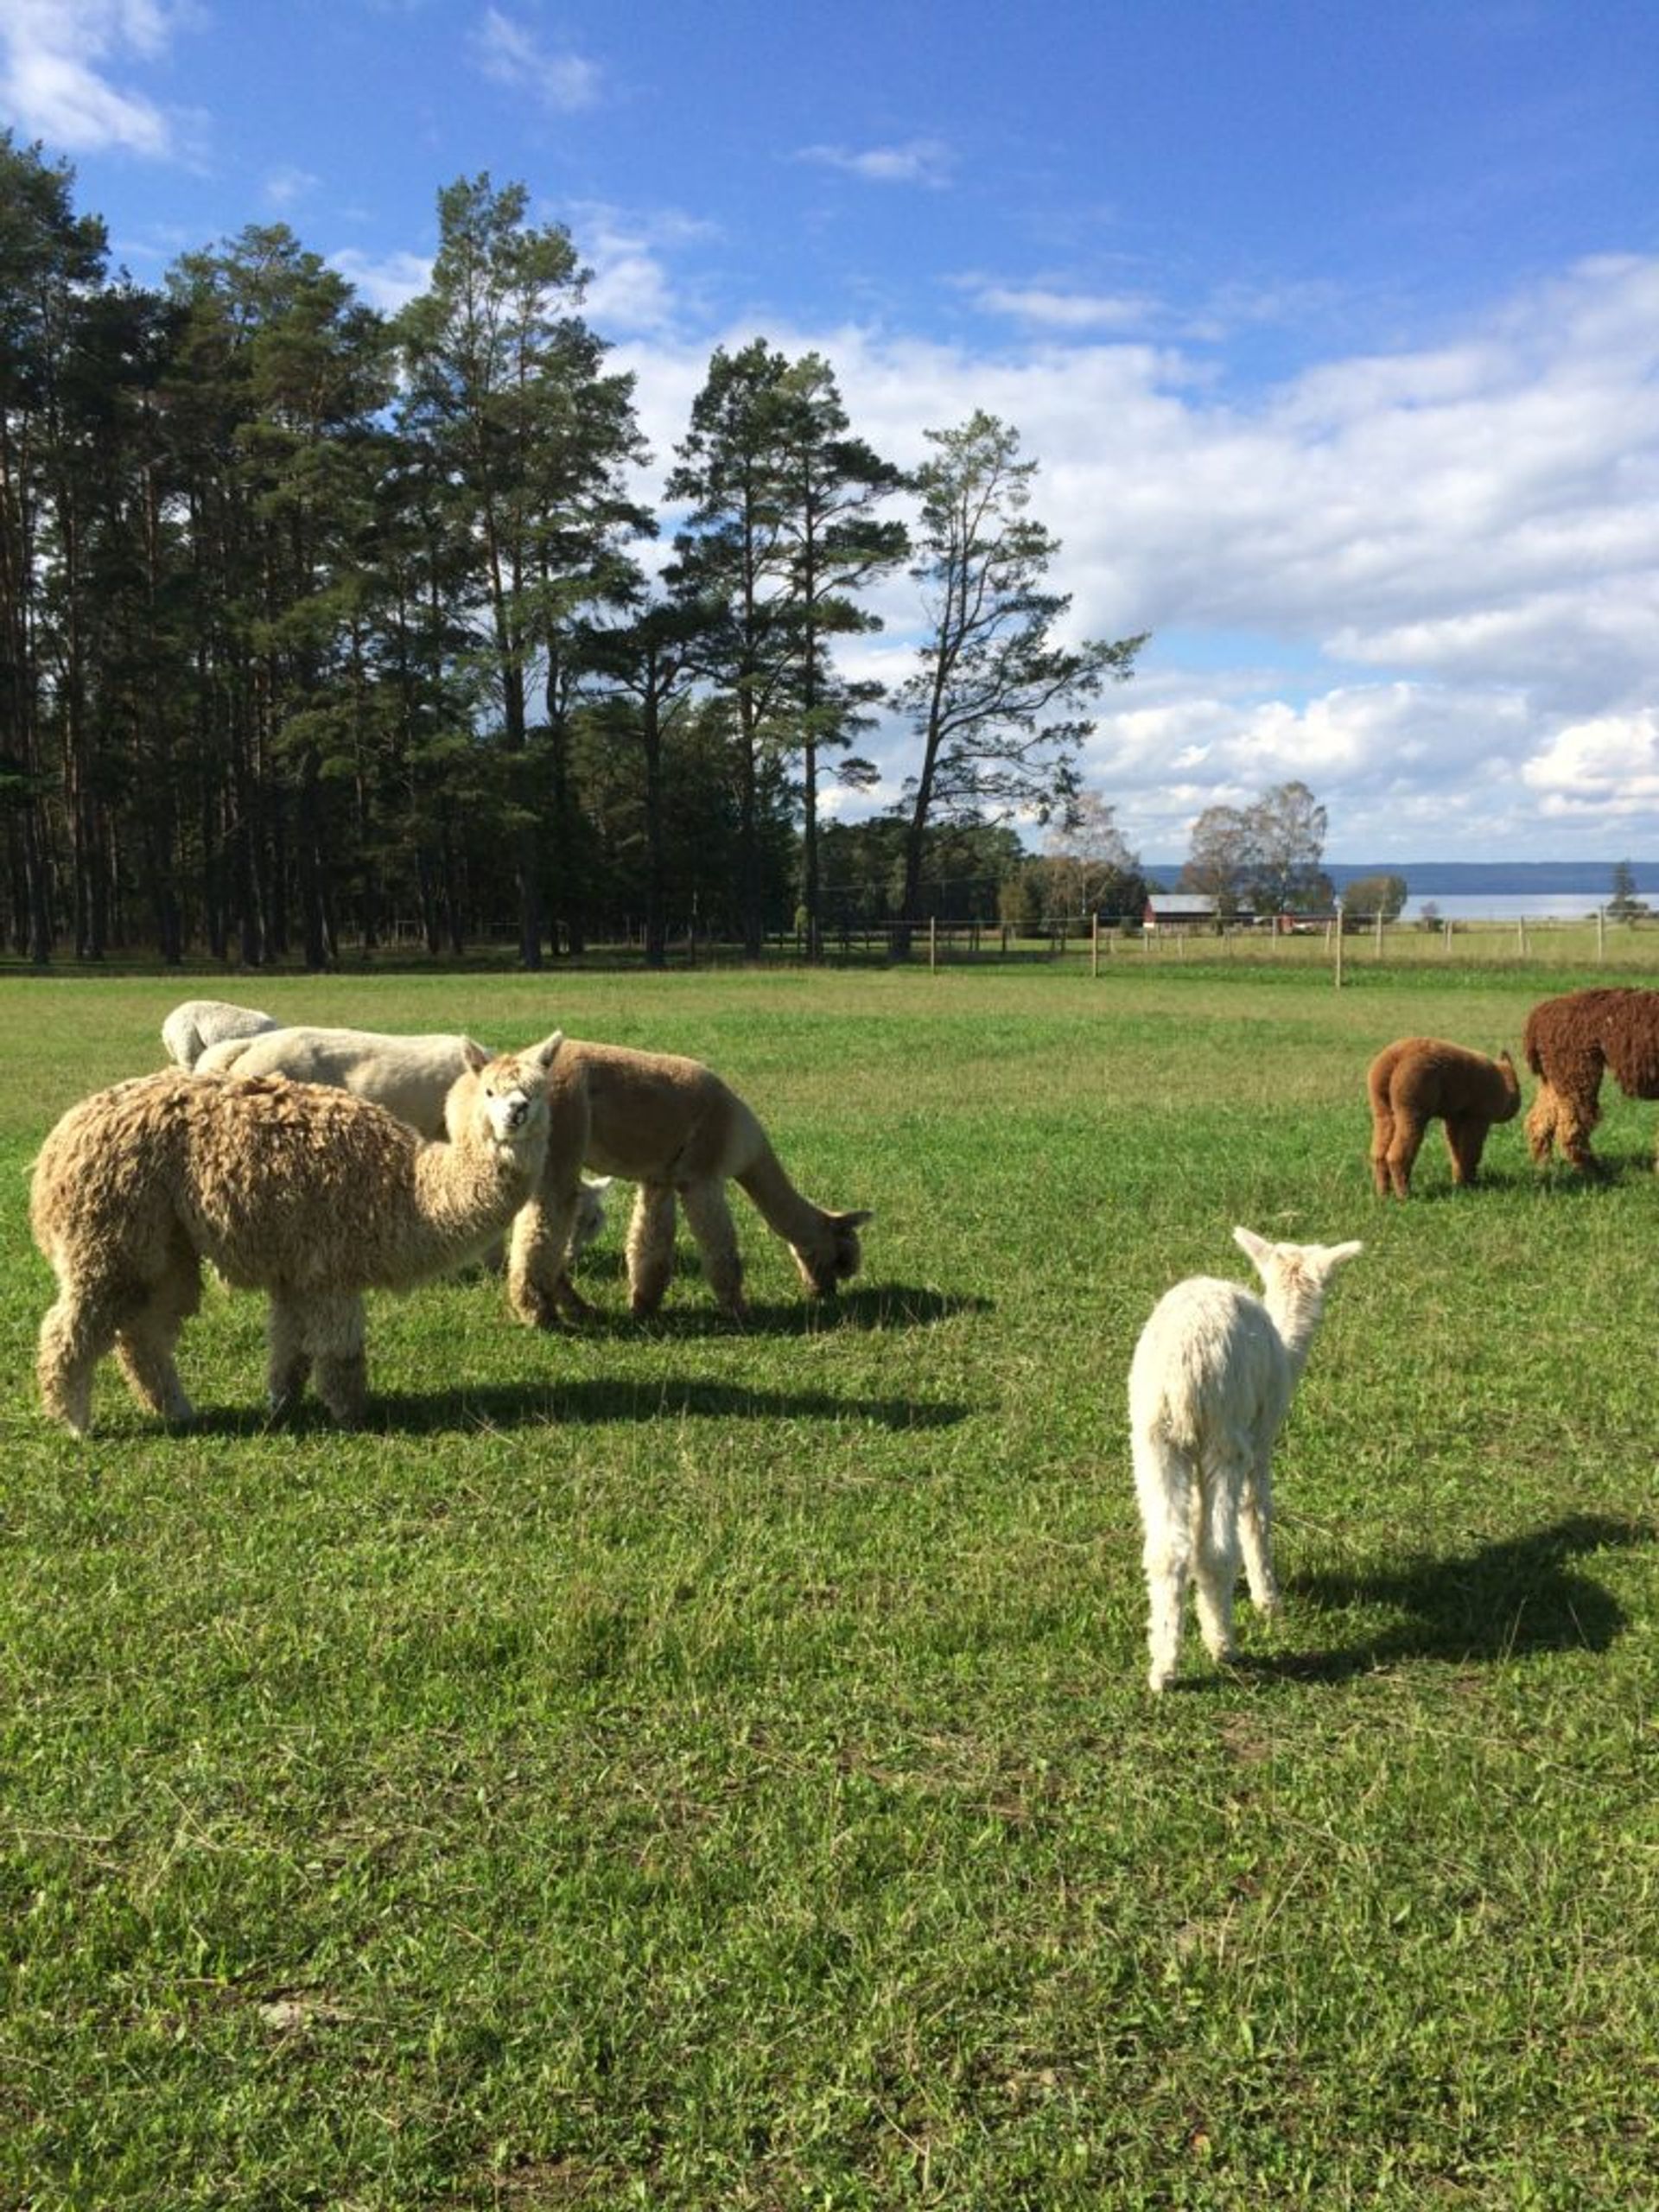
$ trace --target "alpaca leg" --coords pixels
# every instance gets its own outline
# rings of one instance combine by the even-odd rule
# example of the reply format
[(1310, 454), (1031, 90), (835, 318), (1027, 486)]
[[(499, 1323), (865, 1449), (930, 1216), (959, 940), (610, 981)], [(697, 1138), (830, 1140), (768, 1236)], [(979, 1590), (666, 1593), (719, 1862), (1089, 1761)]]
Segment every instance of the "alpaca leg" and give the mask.
[(1585, 1096), (1567, 1092), (1558, 1093), (1554, 1136), (1558, 1144), (1571, 1165), (1591, 1173), (1600, 1166), (1590, 1147), (1590, 1136), (1600, 1119), (1599, 1095)]
[(566, 1256), (576, 1204), (576, 1190), (550, 1191), (545, 1188), (514, 1217), (508, 1255), (507, 1292), (510, 1308), (525, 1325), (550, 1329), (562, 1307), (567, 1310), (566, 1292), (577, 1311), (588, 1311), (566, 1281)]
[(748, 1311), (742, 1290), (742, 1266), (734, 1222), (722, 1180), (716, 1178), (683, 1185), (680, 1192), (689, 1225), (699, 1246), (704, 1274), (717, 1305), (729, 1318), (742, 1322)]
[(1146, 1438), (1135, 1437), (1133, 1446), (1135, 1478), (1144, 1532), (1142, 1560), (1148, 1595), (1148, 1685), (1154, 1693), (1162, 1693), (1176, 1677), (1186, 1592), (1192, 1567), (1194, 1470), (1181, 1457)]
[(1402, 1199), (1408, 1198), (1412, 1170), (1427, 1128), (1427, 1122), (1418, 1116), (1402, 1112), (1395, 1116), (1387, 1160), (1387, 1165), (1395, 1196)]
[(303, 1307), (273, 1292), (267, 1315), (268, 1375), (267, 1393), (270, 1414), (279, 1417), (296, 1404), (302, 1394), (311, 1370), (312, 1358), (306, 1335)]
[(1478, 1116), (1447, 1116), (1444, 1126), (1453, 1185), (1460, 1186), (1472, 1185), (1477, 1180), (1488, 1126), (1484, 1119)]
[(112, 1302), (106, 1297), (66, 1286), (42, 1320), (37, 1355), (37, 1382), (47, 1413), (81, 1436), (91, 1429), (93, 1376), (98, 1362), (116, 1341), (117, 1325)]
[(1270, 1552), (1272, 1506), (1269, 1461), (1264, 1454), (1256, 1463), (1240, 1499), (1239, 1531), (1245, 1573), (1252, 1602), (1263, 1617), (1270, 1617), (1279, 1609), (1280, 1594)]
[(305, 1314), (306, 1336), (315, 1357), (317, 1393), (338, 1425), (347, 1427), (359, 1427), (365, 1416), (367, 1398), (365, 1309), (362, 1298), (354, 1293), (314, 1297)]
[(1554, 1144), (1558, 1109), (1556, 1094), (1548, 1082), (1542, 1082), (1525, 1119), (1524, 1127), (1529, 1154), (1535, 1166), (1543, 1166), (1548, 1162)]
[(627, 1238), (626, 1255), (632, 1312), (639, 1318), (648, 1318), (658, 1311), (668, 1286), (673, 1266), (677, 1201), (671, 1186), (643, 1185), (639, 1189)]
[(1392, 1111), (1376, 1111), (1374, 1116), (1370, 1160), (1376, 1192), (1379, 1196), (1387, 1196), (1390, 1187), (1388, 1158), (1395, 1131)]
[(185, 1422), (194, 1418), (194, 1410), (177, 1372), (175, 1351), (184, 1321), (199, 1310), (201, 1291), (200, 1263), (193, 1251), (176, 1253), (171, 1268), (138, 1310), (124, 1320), (117, 1336), (117, 1355), (135, 1398), (169, 1422)]
[(1243, 1481), (1248, 1478), (1248, 1463), (1224, 1465), (1204, 1487), (1204, 1510), (1194, 1565), (1195, 1595), (1200, 1631), (1207, 1650), (1217, 1662), (1229, 1662), (1236, 1656), (1232, 1628), (1234, 1594), (1239, 1570), (1240, 1538), (1238, 1502)]

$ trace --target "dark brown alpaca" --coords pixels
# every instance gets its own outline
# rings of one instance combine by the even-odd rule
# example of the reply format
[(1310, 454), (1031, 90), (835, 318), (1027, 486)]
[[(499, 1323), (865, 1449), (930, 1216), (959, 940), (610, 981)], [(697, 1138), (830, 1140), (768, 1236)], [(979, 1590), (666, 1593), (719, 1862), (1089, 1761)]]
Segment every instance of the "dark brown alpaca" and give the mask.
[(1430, 1121), (1441, 1118), (1455, 1185), (1474, 1183), (1489, 1128), (1515, 1116), (1520, 1103), (1518, 1077), (1507, 1051), (1495, 1059), (1436, 1038), (1409, 1037), (1395, 1040), (1376, 1055), (1369, 1070), (1368, 1084), (1373, 1125), (1370, 1159), (1377, 1194), (1408, 1198), (1413, 1166)]
[(1599, 1094), (1604, 1070), (1611, 1071), (1627, 1097), (1659, 1099), (1659, 990), (1600, 987), (1542, 1001), (1530, 1011), (1522, 1036), (1525, 1062), (1541, 1083), (1525, 1126), (1534, 1162), (1545, 1165), (1554, 1145), (1573, 1166), (1586, 1170), (1597, 1166), (1589, 1138), (1599, 1118)]

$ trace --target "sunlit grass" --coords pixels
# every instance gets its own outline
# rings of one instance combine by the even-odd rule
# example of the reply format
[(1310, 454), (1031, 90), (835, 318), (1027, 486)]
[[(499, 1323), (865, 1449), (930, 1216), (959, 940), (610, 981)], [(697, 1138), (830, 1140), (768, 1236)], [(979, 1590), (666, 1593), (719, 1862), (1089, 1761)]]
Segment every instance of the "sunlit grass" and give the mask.
[[(688, 1262), (656, 1326), (626, 1320), (614, 1229), (585, 1269), (602, 1319), (580, 1337), (523, 1332), (484, 1276), (372, 1303), (369, 1427), (264, 1427), (259, 1301), (210, 1294), (182, 1351), (202, 1427), (168, 1437), (105, 1374), (90, 1445), (44, 1427), (29, 1373), (48, 1281), (25, 1230), (26, 1164), (63, 1105), (158, 1058), (161, 1015), (194, 984), (31, 981), (0, 993), (0, 1235), (4, 1236), (0, 1739), (0, 2202), (26, 2206), (1466, 2206), (1630, 2207), (1649, 2195), (1659, 2109), (1652, 1370), (1655, 1108), (1608, 1097), (1599, 1183), (1530, 1169), (1517, 1122), (1492, 1134), (1486, 1188), (1454, 1193), (1435, 1137), (1407, 1207), (1370, 1196), (1363, 1068), (1377, 1045), (1411, 1030), (1510, 1048), (1554, 973), (1351, 976), (1145, 960), (1103, 972), (264, 981), (247, 994), (279, 1014), (527, 1040), (549, 1028), (697, 1052), (746, 1091), (814, 1198), (875, 1208), (864, 1274), (835, 1309), (804, 1306), (788, 1257), (742, 1208), (755, 1323), (721, 1323)], [(1223, 1680), (1189, 1637), (1182, 1689), (1157, 1706), (1144, 1694), (1143, 1604), (1122, 1402), (1129, 1350), (1156, 1295), (1188, 1272), (1243, 1273), (1231, 1225), (1367, 1244), (1335, 1292), (1278, 1463), (1285, 1613), (1269, 1633), (1241, 1607), (1247, 1665)]]

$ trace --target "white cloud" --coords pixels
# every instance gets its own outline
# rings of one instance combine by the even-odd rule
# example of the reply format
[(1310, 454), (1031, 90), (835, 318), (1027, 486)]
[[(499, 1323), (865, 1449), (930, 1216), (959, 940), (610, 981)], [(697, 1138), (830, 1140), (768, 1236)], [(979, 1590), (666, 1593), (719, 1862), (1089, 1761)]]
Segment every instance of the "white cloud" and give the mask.
[(642, 213), (625, 212), (601, 203), (575, 204), (563, 214), (582, 258), (592, 270), (584, 308), (585, 317), (600, 334), (613, 340), (648, 335), (665, 338), (682, 315), (682, 296), (670, 276), (666, 254), (712, 236), (711, 227), (670, 209)]
[[(1659, 258), (1589, 261), (1476, 320), (1454, 341), (1392, 356), (1335, 359), (1246, 403), (1219, 398), (1181, 350), (1103, 339), (1035, 344), (995, 356), (858, 327), (764, 329), (791, 358), (813, 347), (831, 361), (855, 430), (902, 466), (925, 457), (925, 429), (958, 424), (980, 406), (1019, 426), (1024, 452), (1040, 461), (1032, 509), (1063, 541), (1052, 581), (1072, 595), (1071, 635), (1154, 634), (1141, 674), (1103, 700), (1084, 770), (1143, 853), (1182, 854), (1196, 813), (1300, 776), (1328, 808), (1333, 857), (1549, 856), (1659, 849)], [(697, 337), (644, 333), (616, 356), (638, 374), (641, 418), (662, 461), (683, 430), (715, 342), (740, 346), (756, 334), (748, 321)], [(901, 574), (874, 597), (888, 628), (859, 648), (902, 674), (917, 592)], [(860, 743), (887, 771), (881, 798), (894, 796), (906, 765), (904, 734), (887, 728)]]
[(0, 0), (0, 113), (58, 149), (79, 155), (117, 148), (153, 158), (178, 158), (195, 128), (117, 77), (162, 56), (177, 30), (194, 19), (194, 8), (163, 4), (163, 0)]
[(855, 149), (829, 144), (810, 145), (799, 150), (798, 160), (830, 168), (865, 182), (881, 184), (918, 185), (938, 189), (949, 182), (954, 163), (950, 149), (940, 140), (919, 137), (895, 145)]
[(295, 166), (284, 166), (270, 173), (265, 180), (264, 191), (267, 200), (277, 207), (290, 207), (307, 198), (317, 189), (321, 181), (314, 173)]
[(601, 74), (595, 65), (575, 53), (549, 53), (529, 28), (494, 7), (487, 9), (474, 45), (482, 73), (493, 81), (529, 92), (553, 113), (571, 114), (596, 105), (601, 95)]
[(1554, 816), (1652, 816), (1659, 807), (1659, 709), (1649, 708), (1636, 713), (1603, 716), (1564, 727), (1522, 770), (1524, 782), (1540, 794), (1546, 812)]
[(1155, 314), (1154, 304), (1141, 296), (1084, 294), (1043, 286), (1017, 287), (987, 283), (975, 290), (975, 302), (982, 311), (1044, 328), (1069, 331), (1109, 330), (1147, 326)]
[(353, 283), (365, 302), (384, 312), (392, 313), (424, 291), (430, 283), (432, 264), (430, 257), (406, 251), (376, 257), (349, 248), (334, 251), (328, 257), (334, 266)]

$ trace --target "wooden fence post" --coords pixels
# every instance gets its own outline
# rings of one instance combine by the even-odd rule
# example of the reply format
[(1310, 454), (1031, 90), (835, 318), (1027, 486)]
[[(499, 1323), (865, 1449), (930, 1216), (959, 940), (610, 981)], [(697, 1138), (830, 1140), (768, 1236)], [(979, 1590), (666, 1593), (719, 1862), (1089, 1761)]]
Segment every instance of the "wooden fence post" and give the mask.
[(1340, 990), (1343, 982), (1343, 903), (1339, 899), (1336, 904), (1334, 924), (1334, 987)]

